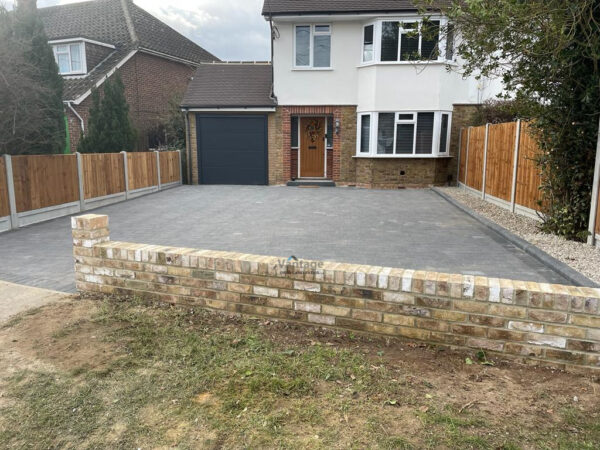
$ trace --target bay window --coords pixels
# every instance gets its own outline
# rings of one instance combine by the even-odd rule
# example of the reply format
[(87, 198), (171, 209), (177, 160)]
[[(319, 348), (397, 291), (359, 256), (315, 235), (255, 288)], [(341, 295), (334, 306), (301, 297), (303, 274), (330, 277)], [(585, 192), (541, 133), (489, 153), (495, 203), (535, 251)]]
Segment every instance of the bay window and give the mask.
[(451, 61), (454, 56), (454, 27), (444, 18), (429, 20), (417, 18), (405, 21), (384, 19), (364, 26), (363, 31), (362, 54), (361, 63), (374, 63), (381, 62), (390, 63), (422, 61)]
[(295, 68), (317, 68), (326, 69), (331, 67), (331, 25), (327, 24), (318, 24), (314, 25), (295, 25), (294, 61)]
[(359, 114), (357, 126), (358, 131), (357, 146), (357, 156), (382, 157), (428, 157), (447, 156), (450, 130), (450, 113), (446, 112), (422, 111), (412, 112), (372, 112)]

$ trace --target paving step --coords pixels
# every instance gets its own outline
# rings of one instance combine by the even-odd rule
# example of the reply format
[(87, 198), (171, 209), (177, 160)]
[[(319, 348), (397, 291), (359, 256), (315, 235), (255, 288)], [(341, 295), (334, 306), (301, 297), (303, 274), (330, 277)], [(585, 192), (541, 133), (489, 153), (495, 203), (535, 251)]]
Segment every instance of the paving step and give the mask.
[(334, 181), (326, 179), (314, 179), (305, 178), (289, 181), (288, 180), (287, 186), (300, 187), (335, 187), (336, 185)]

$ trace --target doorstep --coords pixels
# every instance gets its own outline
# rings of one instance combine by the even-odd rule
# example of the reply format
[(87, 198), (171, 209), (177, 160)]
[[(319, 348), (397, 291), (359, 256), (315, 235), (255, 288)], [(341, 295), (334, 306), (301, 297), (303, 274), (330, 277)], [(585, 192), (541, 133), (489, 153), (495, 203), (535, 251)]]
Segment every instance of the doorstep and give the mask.
[(294, 180), (288, 181), (287, 186), (298, 187), (335, 187), (336, 185), (334, 181), (330, 179), (314, 178), (301, 178)]

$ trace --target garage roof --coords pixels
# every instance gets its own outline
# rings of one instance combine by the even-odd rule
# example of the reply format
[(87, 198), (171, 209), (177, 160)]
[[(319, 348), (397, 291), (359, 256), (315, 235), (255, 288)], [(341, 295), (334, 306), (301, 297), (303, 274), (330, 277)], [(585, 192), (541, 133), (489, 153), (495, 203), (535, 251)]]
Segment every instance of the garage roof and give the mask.
[(271, 97), (272, 75), (270, 63), (211, 63), (200, 65), (189, 84), (182, 102), (182, 107), (191, 108), (244, 108), (273, 107), (277, 104)]

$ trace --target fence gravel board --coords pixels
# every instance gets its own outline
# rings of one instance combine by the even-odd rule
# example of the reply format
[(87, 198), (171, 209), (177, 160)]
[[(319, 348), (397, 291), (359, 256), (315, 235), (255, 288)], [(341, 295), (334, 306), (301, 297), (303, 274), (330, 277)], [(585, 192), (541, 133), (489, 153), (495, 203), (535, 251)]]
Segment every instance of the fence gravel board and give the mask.
[(156, 156), (154, 152), (138, 152), (134, 153), (127, 153), (128, 163), (129, 190), (135, 190), (158, 185), (158, 178)]
[(5, 217), (10, 215), (10, 211), (9, 202), (7, 180), (5, 163), (4, 159), (0, 157), (0, 217)]
[(513, 172), (514, 146), (516, 135), (516, 123), (509, 123), (495, 124), (489, 126), (489, 135), (487, 155), (486, 176), (486, 194), (488, 194), (506, 201), (511, 201), (512, 176)]
[(77, 161), (75, 155), (38, 155), (34, 156), (12, 156), (12, 162), (16, 207), (19, 213), (78, 201), (79, 197)]
[(161, 184), (166, 184), (175, 182), (179, 181), (180, 177), (180, 171), (179, 152), (168, 151), (170, 152), (159, 152), (160, 166)]
[(84, 199), (90, 199), (125, 192), (124, 165), (124, 159), (122, 154), (118, 153), (106, 153), (104, 154), (82, 154), (82, 159), (84, 186)]

